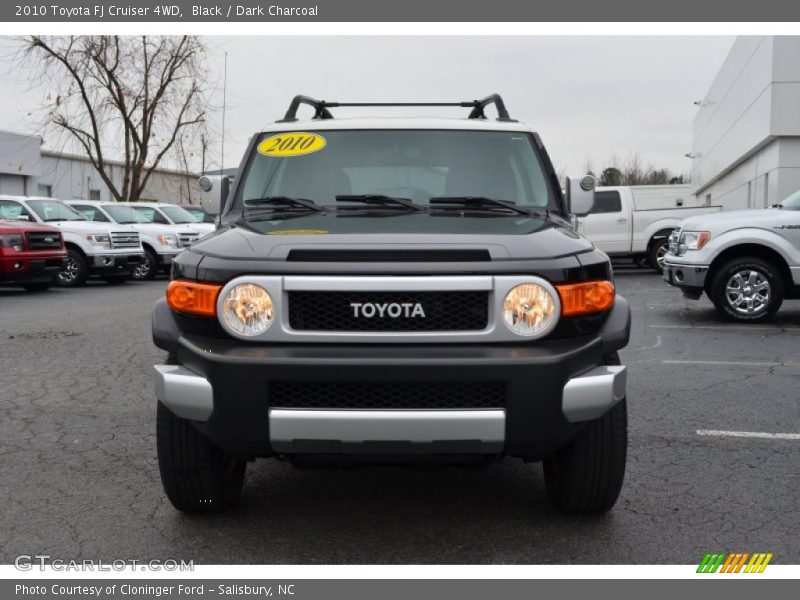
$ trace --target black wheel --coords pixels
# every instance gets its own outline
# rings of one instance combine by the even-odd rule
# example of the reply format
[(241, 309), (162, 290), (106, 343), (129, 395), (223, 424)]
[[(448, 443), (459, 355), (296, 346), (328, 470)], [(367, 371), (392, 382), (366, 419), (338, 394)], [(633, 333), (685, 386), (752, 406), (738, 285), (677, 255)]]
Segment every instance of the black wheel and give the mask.
[(158, 270), (158, 259), (156, 254), (149, 248), (145, 247), (144, 250), (145, 257), (144, 261), (135, 267), (131, 273), (131, 277), (136, 280), (149, 280), (154, 278)]
[(30, 283), (23, 285), (24, 289), (30, 292), (42, 292), (48, 290), (52, 285), (52, 280), (47, 282), (42, 282)]
[(176, 509), (189, 513), (212, 513), (224, 511), (237, 503), (243, 486), (246, 462), (234, 458), (215, 446), (197, 431), (190, 421), (176, 416), (159, 401), (157, 411), (157, 452), (162, 483), (167, 496)]
[(55, 281), (62, 287), (76, 287), (84, 284), (88, 278), (89, 274), (87, 262), (83, 254), (78, 250), (71, 248), (67, 250), (68, 257), (62, 269), (58, 274)]
[(760, 258), (754, 257), (740, 257), (730, 261), (717, 271), (712, 281), (709, 291), (709, 296), (720, 314), (732, 320), (752, 322), (770, 320), (780, 307), (784, 298), (784, 285), (782, 277), (774, 265)]
[(118, 285), (126, 283), (130, 279), (131, 275), (127, 273), (123, 274), (104, 276), (103, 279), (108, 283), (112, 285)]
[(649, 265), (660, 274), (663, 270), (663, 265), (665, 257), (668, 252), (668, 247), (669, 245), (668, 238), (664, 238), (653, 241), (648, 256)]
[[(570, 443), (546, 458), (543, 463), (546, 489), (549, 501), (556, 509), (569, 514), (601, 514), (611, 509), (617, 500), (624, 480), (627, 446), (627, 415), (626, 402), (624, 398), (602, 417), (586, 423), (583, 428)], [(609, 357), (608, 364), (619, 364), (616, 354)]]

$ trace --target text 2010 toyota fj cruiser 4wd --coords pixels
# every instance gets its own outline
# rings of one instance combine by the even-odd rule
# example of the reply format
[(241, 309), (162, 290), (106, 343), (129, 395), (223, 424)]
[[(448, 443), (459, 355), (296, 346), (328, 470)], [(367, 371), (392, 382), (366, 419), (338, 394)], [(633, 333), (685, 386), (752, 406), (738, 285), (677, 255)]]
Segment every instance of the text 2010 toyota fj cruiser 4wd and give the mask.
[[(166, 296), (153, 309), (154, 344), (168, 352), (167, 364), (155, 366), (158, 456), (163, 484), (172, 504), (183, 511), (217, 511), (232, 505), (240, 494), (247, 460), (281, 455), (299, 464), (409, 462), (482, 463), (505, 455), (543, 462), (547, 495), (556, 508), (571, 513), (600, 513), (613, 507), (622, 485), (626, 453), (626, 372), (616, 353), (629, 341), (630, 313), (627, 301), (616, 294), (609, 259), (571, 229), (570, 214), (587, 214), (594, 200), (592, 177), (568, 179), (566, 199), (539, 136), (509, 117), (501, 98), (495, 94), (483, 100), (451, 104), (472, 109), (467, 119), (333, 119), (330, 107), (373, 105), (322, 102), (298, 95), (284, 118), (254, 137), (229, 191), (223, 178), (220, 228), (176, 258)], [(296, 112), (302, 104), (314, 108), (314, 119), (298, 122)], [(488, 120), (483, 110), (494, 103), (500, 118)]]

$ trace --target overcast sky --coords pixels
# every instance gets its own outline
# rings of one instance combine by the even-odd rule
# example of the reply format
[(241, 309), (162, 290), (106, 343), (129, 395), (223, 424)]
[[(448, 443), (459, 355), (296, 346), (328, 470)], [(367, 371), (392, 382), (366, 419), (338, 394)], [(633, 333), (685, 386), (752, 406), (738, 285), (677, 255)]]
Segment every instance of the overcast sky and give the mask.
[[(281, 117), (293, 95), (300, 93), (337, 101), (465, 101), (499, 91), (513, 117), (525, 121), (541, 134), (555, 164), (562, 169), (578, 173), (590, 159), (598, 170), (611, 155), (623, 157), (637, 151), (646, 162), (678, 172), (688, 172), (691, 163), (684, 155), (691, 150), (692, 120), (697, 109), (692, 103), (703, 97), (733, 43), (733, 37), (690, 36), (682, 37), (514, 37), (344, 37), (301, 36), (295, 37), (210, 37), (205, 40), (209, 47), (209, 84), (215, 89), (214, 102), (221, 105), (223, 55), (228, 54), (225, 166), (237, 166), (249, 137), (259, 126)], [(12, 40), (2, 40), (4, 90), (0, 98), (0, 129), (38, 133), (43, 115), (37, 111), (47, 90), (47, 82), (31, 91), (26, 74), (10, 63)], [(461, 116), (465, 109), (413, 109), (414, 114)], [(335, 115), (376, 114), (376, 109), (339, 109)], [(220, 135), (221, 113), (213, 116), (210, 129)], [(381, 114), (410, 114), (396, 109)]]

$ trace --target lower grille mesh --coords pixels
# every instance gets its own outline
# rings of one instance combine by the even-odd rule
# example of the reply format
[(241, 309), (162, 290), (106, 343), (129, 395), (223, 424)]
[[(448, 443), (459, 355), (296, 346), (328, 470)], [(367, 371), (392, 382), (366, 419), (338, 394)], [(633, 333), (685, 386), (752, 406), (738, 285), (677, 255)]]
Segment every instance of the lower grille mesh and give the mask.
[(505, 384), (490, 382), (284, 382), (274, 382), (269, 384), (268, 390), (270, 406), (276, 408), (319, 409), (475, 409), (504, 408), (506, 400)]

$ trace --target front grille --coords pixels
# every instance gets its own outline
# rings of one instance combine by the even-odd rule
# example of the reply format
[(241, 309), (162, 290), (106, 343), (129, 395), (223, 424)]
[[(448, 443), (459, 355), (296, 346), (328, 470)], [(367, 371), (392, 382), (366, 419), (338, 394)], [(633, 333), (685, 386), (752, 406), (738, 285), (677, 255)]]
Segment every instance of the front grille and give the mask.
[(199, 234), (195, 232), (185, 232), (179, 234), (179, 242), (182, 247), (188, 247), (199, 239)]
[(135, 232), (112, 232), (111, 237), (112, 247), (117, 249), (132, 248), (138, 249), (140, 246), (140, 241), (139, 234)]
[(27, 246), (29, 250), (36, 250), (61, 249), (61, 234), (58, 232), (48, 233), (50, 232), (28, 232), (26, 234)]
[(321, 292), (296, 291), (288, 293), (289, 313), (289, 324), (296, 331), (389, 332), (476, 331), (485, 329), (488, 322), (488, 293), (484, 291), (386, 292)]
[(273, 408), (315, 409), (489, 409), (505, 408), (506, 391), (504, 383), (491, 382), (274, 382), (268, 385), (269, 403)]
[(342, 250), (298, 249), (290, 251), (287, 257), (287, 261), (307, 262), (477, 262), (490, 261), (491, 257), (488, 251), (484, 249), (443, 249), (421, 250), (386, 250), (376, 249), (362, 250), (358, 249)]

